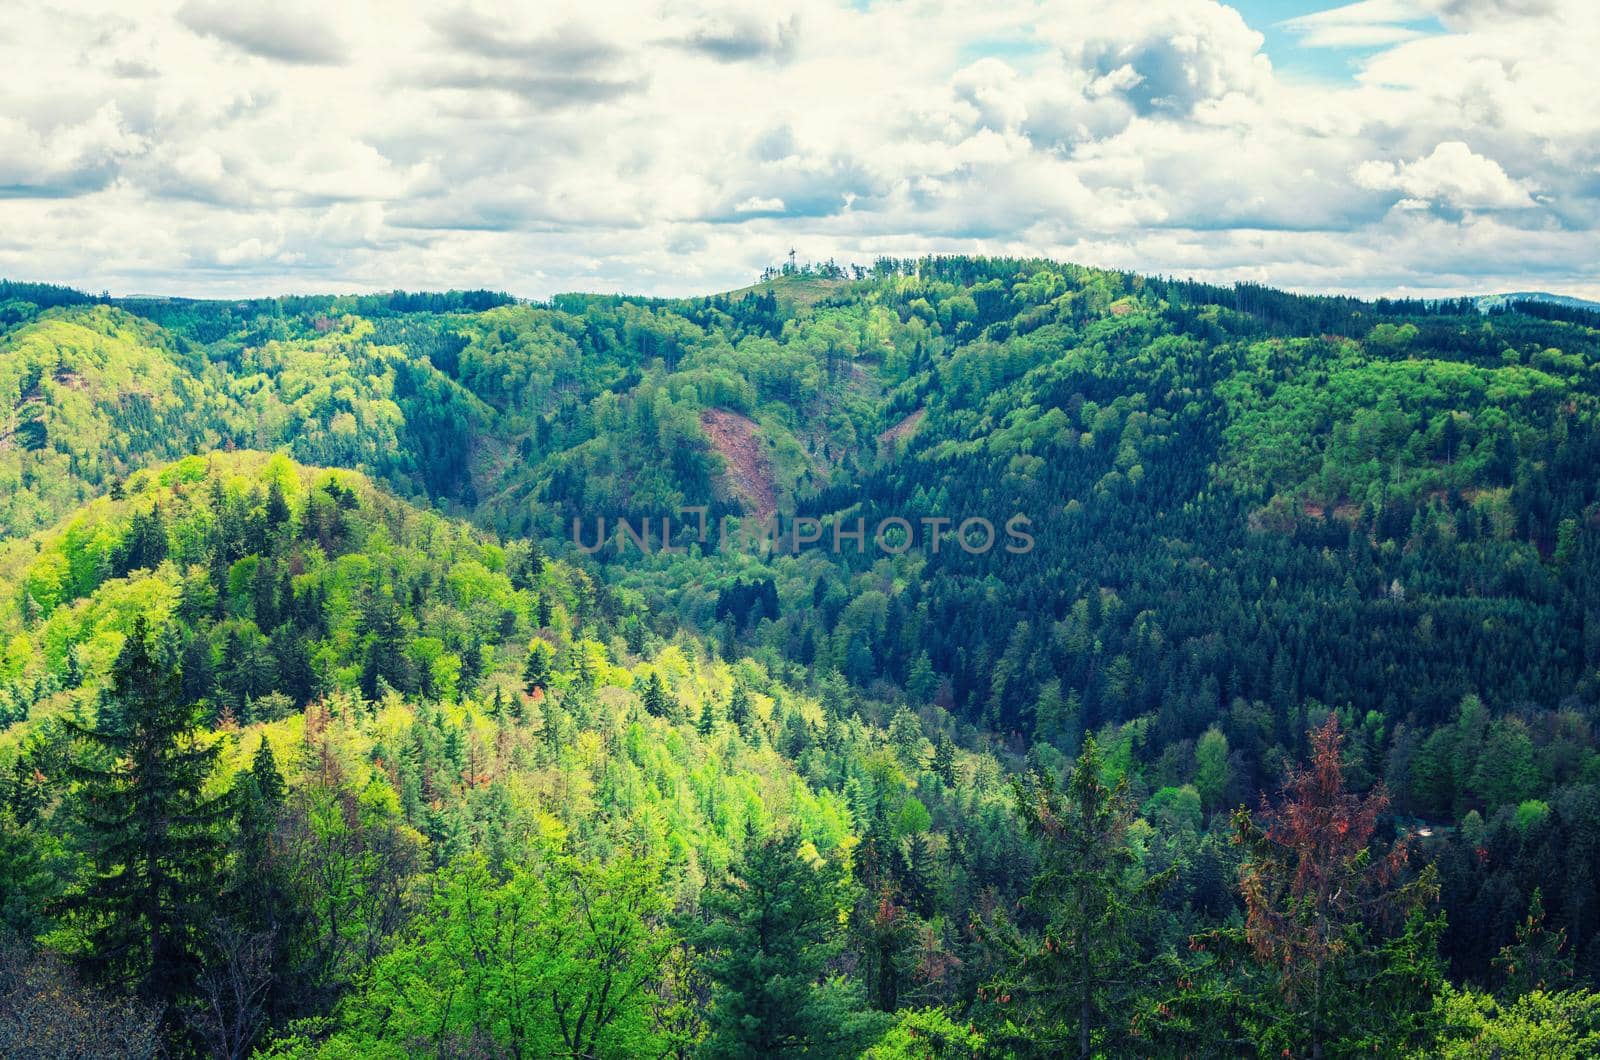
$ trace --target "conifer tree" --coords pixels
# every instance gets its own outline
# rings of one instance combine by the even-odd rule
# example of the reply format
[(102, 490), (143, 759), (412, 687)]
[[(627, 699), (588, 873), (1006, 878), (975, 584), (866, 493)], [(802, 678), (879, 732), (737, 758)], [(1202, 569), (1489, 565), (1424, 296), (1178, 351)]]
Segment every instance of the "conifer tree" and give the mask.
[(1015, 784), (1018, 807), (1027, 831), (1039, 844), (1040, 869), (1023, 900), (1025, 909), (1044, 924), (1042, 934), (1025, 933), (999, 917), (983, 931), (1009, 964), (983, 995), (998, 1002), (1010, 1047), (1025, 1054), (1094, 1056), (1099, 1052), (1116, 1052), (1114, 1015), (1124, 1010), (1151, 973), (1138, 941), (1139, 930), (1172, 872), (1142, 876), (1128, 829), (1136, 817), (1124, 777), (1107, 785), (1099, 749), (1089, 737), (1063, 791), (1048, 771), (1033, 771)]
[(642, 704), (648, 714), (658, 717), (669, 717), (671, 712), (671, 699), (658, 672), (653, 670), (645, 681), (642, 694)]
[(1533, 991), (1550, 991), (1562, 989), (1569, 984), (1573, 971), (1573, 963), (1570, 955), (1566, 953), (1566, 934), (1564, 929), (1547, 930), (1541, 888), (1535, 887), (1532, 893), (1526, 918), (1517, 928), (1515, 943), (1502, 948), (1494, 963), (1502, 977), (1504, 994), (1509, 998), (1516, 998)]
[(931, 765), (932, 771), (946, 783), (954, 787), (958, 781), (956, 769), (955, 750), (954, 742), (948, 734), (941, 734), (935, 748), (935, 752)]
[(523, 670), (524, 688), (530, 695), (549, 686), (552, 671), (550, 648), (541, 640), (536, 640), (530, 649)]
[(218, 824), (227, 802), (205, 792), (220, 748), (199, 733), (196, 709), (181, 702), (178, 674), (159, 659), (145, 619), (139, 615), (113, 667), (109, 691), (102, 702), (96, 728), (76, 728), (89, 752), (72, 770), (77, 783), (76, 807), (84, 826), (89, 870), (66, 901), (85, 941), (85, 961), (104, 979), (122, 983), (153, 1003), (169, 1005), (182, 996), (195, 976), (199, 934), (219, 890), (222, 843)]
[(748, 691), (742, 683), (735, 680), (729, 703), (728, 712), (729, 719), (743, 731), (751, 714), (751, 703)]
[(1308, 767), (1291, 772), (1280, 804), (1263, 806), (1258, 817), (1242, 809), (1235, 814), (1236, 841), (1247, 852), (1239, 880), (1246, 913), (1243, 936), (1259, 963), (1275, 975), (1284, 1018), (1277, 1025), (1288, 1038), (1282, 1048), (1320, 1058), (1342, 1040), (1399, 1042), (1415, 1030), (1441, 978), (1435, 941), (1443, 923), (1425, 914), (1438, 889), (1431, 867), (1413, 878), (1405, 873), (1410, 849), (1404, 839), (1375, 854), (1372, 845), (1389, 797), (1381, 787), (1363, 796), (1347, 789), (1341, 763), (1341, 735), (1336, 714), (1310, 736), (1313, 754)]
[(827, 968), (843, 946), (840, 912), (850, 905), (843, 873), (838, 865), (804, 853), (795, 834), (782, 834), (750, 843), (741, 864), (705, 899), (710, 922), (698, 939), (707, 974), (715, 986), (705, 1054), (713, 1057), (854, 1056), (871, 1037), (876, 1024), (864, 1007), (858, 984), (826, 979)]

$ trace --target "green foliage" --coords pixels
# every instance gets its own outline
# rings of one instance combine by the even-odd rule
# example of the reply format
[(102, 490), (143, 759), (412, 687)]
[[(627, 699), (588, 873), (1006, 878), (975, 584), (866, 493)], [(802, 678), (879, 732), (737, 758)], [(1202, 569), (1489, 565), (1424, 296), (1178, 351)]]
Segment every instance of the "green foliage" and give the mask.
[(705, 895), (708, 922), (695, 941), (706, 957), (705, 971), (715, 987), (705, 1051), (708, 1056), (851, 1056), (873, 1038), (879, 1022), (866, 1013), (858, 985), (828, 975), (827, 967), (843, 945), (842, 917), (848, 901), (842, 867), (801, 846), (795, 834), (779, 834), (752, 842), (725, 882)]
[(1135, 812), (1126, 792), (1126, 778), (1107, 786), (1098, 747), (1092, 738), (1086, 742), (1064, 790), (1058, 789), (1050, 775), (1033, 772), (1017, 784), (1016, 800), (1029, 833), (1041, 846), (1041, 871), (1035, 876), (1023, 901), (1026, 912), (1042, 926), (1036, 936), (998, 917), (986, 934), (1006, 956), (1008, 968), (982, 991), (1000, 1021), (994, 1033), (1011, 1051), (1036, 1055), (1060, 1055), (1071, 1050), (1084, 1057), (1119, 1046), (1125, 1032), (1122, 1014), (1146, 977), (1154, 974), (1138, 938), (1170, 873), (1145, 875), (1129, 834)]
[(1593, 1055), (1600, 1046), (1600, 995), (1577, 991), (1550, 993), (1538, 991), (1520, 996), (1509, 1004), (1498, 1002), (1493, 996), (1446, 985), (1435, 1002), (1436, 1016), (1441, 1028), (1437, 1039), (1413, 1055), (1459, 1060), (1495, 1056), (1509, 1060), (1570, 1060)]
[(96, 728), (75, 730), (87, 749), (74, 770), (77, 810), (84, 827), (86, 872), (65, 900), (69, 914), (59, 939), (79, 953), (102, 980), (132, 989), (156, 1006), (169, 1005), (181, 997), (199, 973), (206, 903), (219, 887), (222, 849), (218, 827), (222, 801), (206, 792), (220, 749), (198, 730), (198, 711), (179, 700), (177, 674), (159, 659), (143, 617), (138, 617), (115, 664)]
[(373, 964), (361, 987), (340, 1010), (341, 1030), (321, 1048), (322, 1055), (406, 1056), (418, 1053), (451, 1054), (484, 1049), (536, 1056), (634, 1056), (660, 1051), (662, 1042), (653, 1025), (653, 1007), (661, 1001), (652, 991), (675, 940), (664, 924), (659, 867), (625, 858), (605, 867), (556, 854), (498, 884), (480, 856), (469, 856), (441, 870), (428, 906), (409, 934)]
[(1229, 761), (1229, 749), (1226, 735), (1214, 725), (1201, 736), (1195, 750), (1196, 768), (1194, 786), (1205, 808), (1215, 810), (1223, 806), (1232, 782), (1232, 773)]
[(905, 1009), (892, 1029), (863, 1055), (870, 1060), (973, 1060), (983, 1055), (985, 1038), (970, 1025), (958, 1025), (943, 1009)]
[(1571, 957), (1566, 952), (1565, 932), (1561, 930), (1548, 931), (1541, 888), (1534, 887), (1526, 918), (1517, 929), (1516, 942), (1503, 948), (1494, 962), (1502, 977), (1502, 993), (1512, 999), (1537, 991), (1551, 992), (1566, 986), (1573, 973)]

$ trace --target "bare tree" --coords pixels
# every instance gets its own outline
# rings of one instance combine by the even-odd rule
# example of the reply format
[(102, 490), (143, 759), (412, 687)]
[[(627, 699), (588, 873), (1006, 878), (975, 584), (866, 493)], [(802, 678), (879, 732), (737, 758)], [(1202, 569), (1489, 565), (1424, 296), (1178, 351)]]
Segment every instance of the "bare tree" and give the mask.
[(196, 984), (196, 999), (188, 1013), (188, 1023), (218, 1060), (240, 1060), (247, 1055), (266, 1021), (265, 1009), (273, 979), (273, 938), (271, 932), (249, 932), (238, 925), (220, 919), (213, 922), (208, 939), (208, 957)]

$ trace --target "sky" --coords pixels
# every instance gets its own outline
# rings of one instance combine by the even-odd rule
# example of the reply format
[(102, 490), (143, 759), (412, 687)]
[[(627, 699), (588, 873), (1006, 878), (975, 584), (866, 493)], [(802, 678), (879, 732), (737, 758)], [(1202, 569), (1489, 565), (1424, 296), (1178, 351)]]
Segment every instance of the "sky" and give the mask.
[(5, 0), (0, 18), (0, 275), (128, 294), (213, 296), (488, 287), (535, 299), (570, 289), (684, 296), (740, 287), (787, 255), (845, 263), (934, 252), (1040, 256), (1151, 273), (1365, 295), (1543, 290), (1600, 298), (1600, 4), (1590, 0), (1368, 0), (1343, 6), (1297, 0), (978, 0), (778, 0), (734, 5), (683, 0), (552, 0), (535, 4), (182, 0)]

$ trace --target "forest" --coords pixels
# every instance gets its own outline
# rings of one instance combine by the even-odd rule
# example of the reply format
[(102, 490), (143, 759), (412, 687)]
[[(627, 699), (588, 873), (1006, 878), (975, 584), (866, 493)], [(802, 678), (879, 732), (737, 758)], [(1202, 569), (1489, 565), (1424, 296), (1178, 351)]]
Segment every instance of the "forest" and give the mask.
[[(491, 291), (207, 300), (114, 297), (0, 281), (0, 1055), (40, 1057), (1588, 1057), (1600, 1051), (1600, 319), (1585, 309), (1535, 302), (1355, 300), (1100, 270), (1045, 260), (936, 257), (777, 267), (742, 290), (680, 300), (569, 293), (536, 303)], [(648, 526), (672, 548), (588, 547), (598, 521)], [(867, 548), (785, 547), (769, 525), (865, 534)], [(997, 527), (996, 548), (963, 548), (965, 519)], [(717, 547), (697, 530), (708, 523), (746, 531), (740, 547)], [(1003, 548), (1019, 515), (1032, 547)]]

